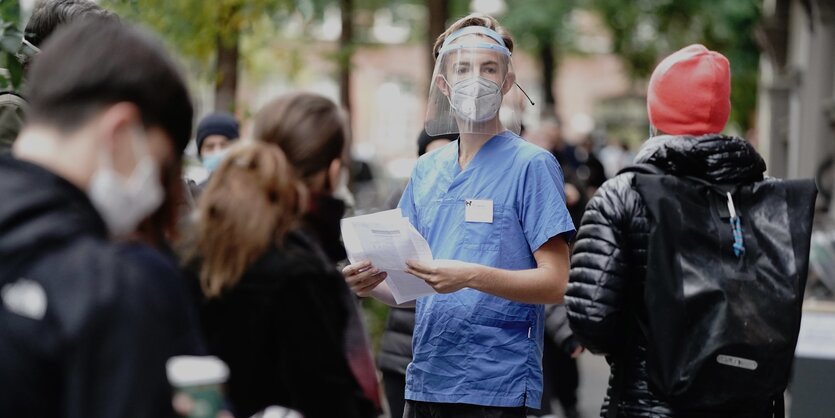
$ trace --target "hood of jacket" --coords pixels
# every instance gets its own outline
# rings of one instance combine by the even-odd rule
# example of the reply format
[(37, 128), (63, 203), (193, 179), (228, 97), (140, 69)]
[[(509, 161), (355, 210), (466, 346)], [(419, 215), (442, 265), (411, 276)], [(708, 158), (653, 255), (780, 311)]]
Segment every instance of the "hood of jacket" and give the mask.
[(688, 136), (659, 136), (651, 138), (641, 148), (635, 160), (636, 163), (648, 163), (659, 167), (667, 173), (679, 176), (691, 176), (700, 178), (712, 183), (729, 184), (748, 183), (762, 180), (767, 165), (751, 144), (741, 138), (710, 134), (698, 137)]
[(20, 256), (43, 251), (44, 248), (70, 241), (82, 235), (94, 235), (107, 238), (107, 230), (103, 221), (85, 193), (76, 186), (59, 176), (37, 165), (8, 156), (1, 156), (0, 161), (0, 258)]

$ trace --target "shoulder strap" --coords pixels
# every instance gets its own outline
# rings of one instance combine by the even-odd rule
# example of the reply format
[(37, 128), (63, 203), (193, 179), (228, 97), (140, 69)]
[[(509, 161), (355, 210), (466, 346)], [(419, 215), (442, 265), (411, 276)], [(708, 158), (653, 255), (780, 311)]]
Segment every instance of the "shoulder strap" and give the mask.
[(631, 172), (641, 174), (660, 175), (664, 175), (665, 173), (661, 168), (649, 163), (639, 163), (641, 164), (636, 164), (625, 167), (618, 172), (617, 175)]
[(14, 92), (10, 91), (2, 91), (0, 94), (0, 105), (13, 105), (24, 108), (28, 107), (28, 102), (20, 95)]
[[(659, 167), (655, 165), (647, 163), (641, 163), (628, 166), (620, 170), (617, 174), (618, 175), (626, 173), (630, 173), (654, 175), (666, 175), (668, 174)], [(718, 185), (694, 176), (676, 176), (678, 177), (686, 179), (702, 185), (708, 188), (718, 194), (724, 197), (727, 191), (735, 192), (738, 186), (726, 187), (730, 190), (726, 190)]]
[(785, 404), (784, 393), (782, 392), (775, 396), (774, 405), (773, 418), (785, 418)]

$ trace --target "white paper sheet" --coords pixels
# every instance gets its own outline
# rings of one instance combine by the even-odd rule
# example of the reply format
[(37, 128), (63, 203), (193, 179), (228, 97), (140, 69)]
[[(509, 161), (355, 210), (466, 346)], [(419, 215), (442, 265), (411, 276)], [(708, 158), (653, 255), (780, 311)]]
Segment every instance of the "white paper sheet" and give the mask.
[(431, 249), (426, 241), (401, 213), (399, 209), (342, 219), (343, 240), (350, 263), (369, 260), (375, 267), (388, 274), (386, 281), (392, 292), (396, 303), (400, 304), (413, 300), (418, 297), (436, 293), (431, 287), (422, 280), (405, 272), (407, 260), (432, 261)]

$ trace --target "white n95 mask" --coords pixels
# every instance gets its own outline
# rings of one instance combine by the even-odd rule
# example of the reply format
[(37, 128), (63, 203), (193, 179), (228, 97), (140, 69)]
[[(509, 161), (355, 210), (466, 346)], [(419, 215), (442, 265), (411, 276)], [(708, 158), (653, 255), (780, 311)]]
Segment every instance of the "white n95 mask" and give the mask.
[(162, 203), (164, 199), (164, 191), (160, 183), (159, 169), (156, 162), (148, 150), (141, 129), (131, 139), (137, 163), (131, 175), (126, 178), (119, 174), (113, 167), (112, 155), (104, 150), (100, 151), (99, 164), (91, 179), (88, 192), (88, 196), (104, 221), (112, 236), (122, 236), (133, 232), (142, 220), (154, 212)]
[(500, 86), (494, 82), (480, 76), (470, 78), (460, 81), (452, 86), (451, 97), (451, 107), (462, 117), (473, 122), (483, 122), (494, 118), (500, 109), (502, 101), (502, 96)]

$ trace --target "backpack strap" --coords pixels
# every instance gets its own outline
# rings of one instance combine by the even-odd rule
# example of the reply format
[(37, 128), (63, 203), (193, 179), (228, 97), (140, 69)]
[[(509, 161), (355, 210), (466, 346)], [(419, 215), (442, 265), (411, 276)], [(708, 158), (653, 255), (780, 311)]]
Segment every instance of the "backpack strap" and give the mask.
[(653, 175), (662, 175), (666, 174), (661, 168), (655, 165), (647, 163), (640, 163), (625, 167), (618, 172), (617, 175), (628, 173), (648, 174)]
[(782, 392), (775, 396), (774, 405), (773, 418), (785, 418), (785, 404), (784, 393)]
[[(655, 175), (669, 175), (662, 169), (655, 165), (647, 163), (640, 163), (625, 167), (618, 172), (617, 175), (628, 173)], [(718, 195), (724, 198), (727, 194), (727, 192), (735, 193), (739, 187), (738, 185), (721, 187), (704, 179), (693, 176), (675, 176), (677, 177), (686, 179), (702, 185), (713, 191)]]

